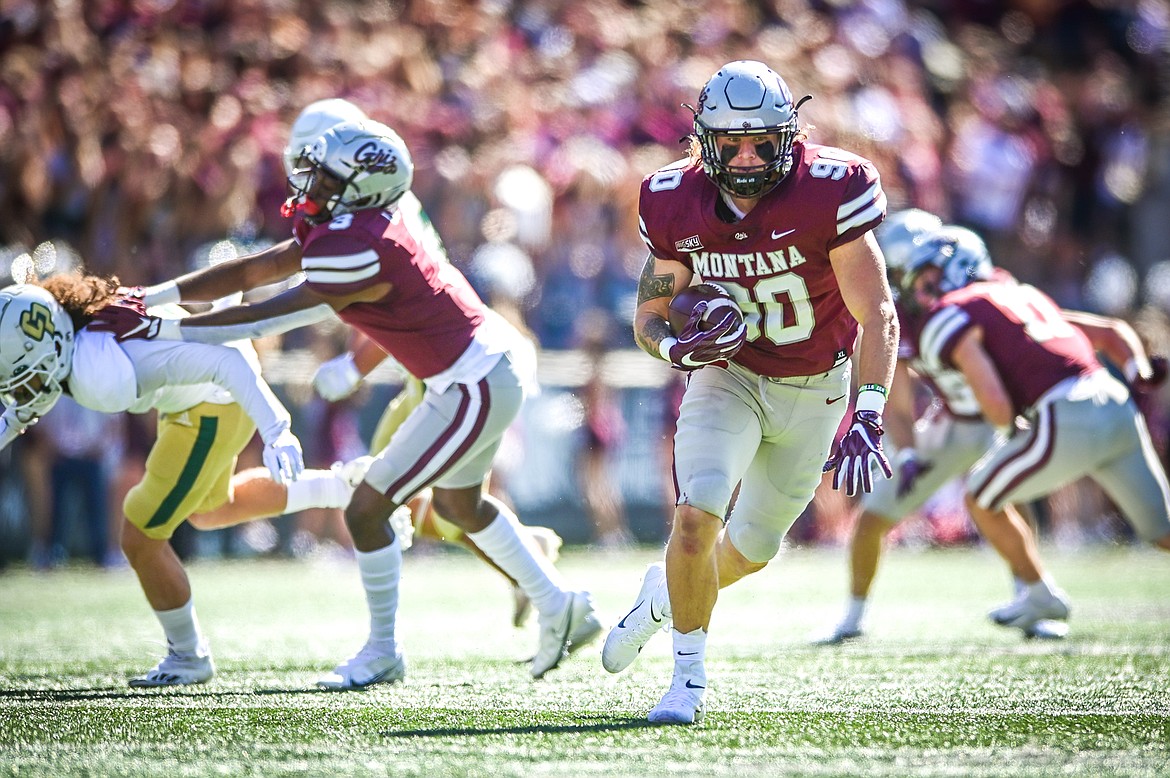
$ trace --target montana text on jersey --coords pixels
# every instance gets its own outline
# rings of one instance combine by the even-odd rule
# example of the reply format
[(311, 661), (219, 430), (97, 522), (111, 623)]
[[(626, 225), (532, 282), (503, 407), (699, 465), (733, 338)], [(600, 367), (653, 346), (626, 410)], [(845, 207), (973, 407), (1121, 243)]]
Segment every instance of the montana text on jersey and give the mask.
[(857, 239), (878, 225), (884, 217), (886, 201), (876, 169), (870, 161), (840, 149), (799, 141), (794, 146), (792, 171), (741, 220), (727, 224), (717, 216), (715, 204), (720, 194), (698, 163), (685, 159), (657, 171), (644, 179), (640, 196), (641, 234), (654, 256), (683, 263), (704, 281), (716, 282), (731, 294), (744, 311), (748, 341), (732, 360), (759, 374), (772, 377), (815, 375), (828, 372), (844, 353), (851, 352), (859, 327), (846, 307), (829, 261), (829, 250)]

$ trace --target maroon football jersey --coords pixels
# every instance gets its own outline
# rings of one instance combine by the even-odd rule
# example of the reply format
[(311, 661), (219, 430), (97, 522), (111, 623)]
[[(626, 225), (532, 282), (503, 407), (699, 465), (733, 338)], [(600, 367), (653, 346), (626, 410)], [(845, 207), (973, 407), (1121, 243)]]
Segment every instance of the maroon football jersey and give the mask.
[(425, 379), (449, 369), (471, 344), (474, 332), (484, 321), (485, 306), (463, 275), (453, 266), (428, 254), (421, 241), (406, 225), (399, 212), (369, 209), (337, 217), (330, 222), (293, 233), (302, 240), (303, 256), (301, 264), (311, 290), (327, 296), (346, 296), (375, 285), (392, 284), (391, 291), (375, 302), (351, 304), (337, 312), (342, 320), (371, 338), (416, 377)]
[(919, 335), (919, 354), (925, 361), (953, 367), (952, 354), (962, 334), (977, 326), (983, 328), (982, 344), (999, 373), (1017, 414), (1032, 406), (1044, 393), (1066, 378), (1090, 373), (1100, 368), (1093, 346), (1083, 332), (1066, 322), (1055, 302), (1034, 287), (1013, 282), (989, 281), (971, 284), (946, 295), (930, 310)]
[(658, 171), (643, 180), (639, 207), (642, 235), (654, 256), (683, 263), (704, 281), (719, 284), (734, 297), (744, 312), (748, 339), (733, 360), (764, 376), (783, 377), (822, 374), (851, 353), (859, 327), (844, 304), (828, 256), (831, 249), (857, 239), (884, 219), (886, 199), (873, 163), (840, 149), (808, 143), (796, 143), (792, 170), (777, 187), (763, 197), (743, 220), (727, 224), (715, 212), (719, 191), (704, 173), (701, 164), (686, 159)]

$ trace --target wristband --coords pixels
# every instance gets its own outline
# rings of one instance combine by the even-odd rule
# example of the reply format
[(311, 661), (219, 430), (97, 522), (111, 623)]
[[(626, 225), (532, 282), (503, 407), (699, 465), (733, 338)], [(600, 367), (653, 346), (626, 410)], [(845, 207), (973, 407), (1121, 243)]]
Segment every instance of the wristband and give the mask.
[(142, 301), (145, 306), (149, 307), (173, 303), (179, 303), (181, 300), (181, 294), (178, 288), (176, 281), (170, 280), (160, 284), (144, 288), (142, 291)]
[(661, 358), (668, 362), (672, 362), (669, 354), (670, 350), (678, 343), (678, 339), (674, 337), (667, 337), (660, 342), (659, 349), (659, 354)]
[(857, 411), (871, 411), (875, 412), (880, 416), (883, 414), (886, 403), (886, 388), (877, 384), (865, 384), (859, 388), (857, 395), (855, 407)]

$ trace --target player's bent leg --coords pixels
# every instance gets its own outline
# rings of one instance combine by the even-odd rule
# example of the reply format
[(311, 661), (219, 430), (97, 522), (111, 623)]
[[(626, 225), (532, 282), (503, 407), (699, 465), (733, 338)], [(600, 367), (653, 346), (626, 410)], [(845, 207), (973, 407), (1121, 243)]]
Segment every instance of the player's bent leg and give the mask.
[(480, 484), (461, 488), (434, 488), (434, 505), (440, 515), (466, 531), (473, 542), (503, 571), (520, 585), (538, 611), (540, 626), (538, 645), (530, 670), (533, 678), (541, 678), (567, 657), (572, 646), (582, 647), (596, 638), (602, 629), (588, 592), (569, 590), (559, 572), (530, 542), (526, 542), (524, 528), (508, 507), (495, 498), (484, 494)]
[(162, 626), (168, 642), (168, 653), (157, 665), (145, 674), (128, 681), (131, 687), (155, 687), (204, 683), (214, 675), (215, 670), (208, 643), (200, 632), (192, 601), (189, 581), (180, 561), (166, 539), (150, 538), (126, 519), (122, 529), (122, 549), (139, 579), (142, 589)]

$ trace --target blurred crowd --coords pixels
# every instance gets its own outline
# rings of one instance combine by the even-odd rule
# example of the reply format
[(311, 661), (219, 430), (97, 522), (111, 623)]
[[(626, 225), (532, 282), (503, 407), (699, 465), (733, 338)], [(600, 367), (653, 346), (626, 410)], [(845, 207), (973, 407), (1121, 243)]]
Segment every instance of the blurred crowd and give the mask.
[[(166, 279), (226, 252), (244, 251), (288, 236), (288, 225), (279, 212), (285, 193), (280, 157), (291, 121), (307, 102), (344, 96), (399, 131), (415, 155), (415, 189), (458, 263), (492, 304), (516, 309), (546, 349), (628, 349), (637, 276), (645, 256), (635, 220), (638, 185), (643, 176), (679, 156), (700, 86), (727, 60), (760, 59), (782, 74), (796, 96), (815, 96), (800, 112), (813, 140), (854, 150), (877, 163), (892, 210), (915, 205), (977, 230), (987, 239), (997, 263), (1047, 291), (1063, 306), (1123, 316), (1134, 322), (1154, 352), (1170, 353), (1170, 56), (1170, 4), (1165, 0), (1022, 0), (1006, 3), (935, 0), (666, 0), (573, 2), (569, 0), (316, 0), (3, 0), (0, 11), (0, 271), (49, 273), (76, 264), (138, 284)], [(592, 495), (586, 500), (620, 538), (620, 495)], [(607, 434), (589, 433), (596, 445), (616, 445), (621, 427), (598, 416)], [(1151, 417), (1163, 442), (1166, 412), (1157, 403)]]

